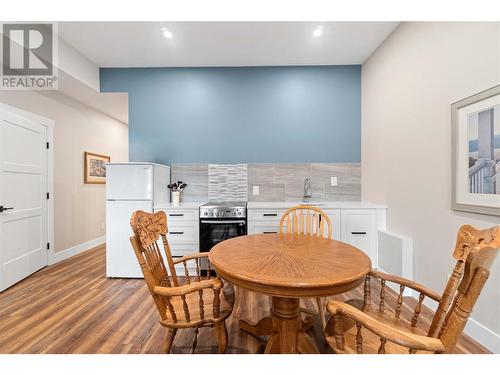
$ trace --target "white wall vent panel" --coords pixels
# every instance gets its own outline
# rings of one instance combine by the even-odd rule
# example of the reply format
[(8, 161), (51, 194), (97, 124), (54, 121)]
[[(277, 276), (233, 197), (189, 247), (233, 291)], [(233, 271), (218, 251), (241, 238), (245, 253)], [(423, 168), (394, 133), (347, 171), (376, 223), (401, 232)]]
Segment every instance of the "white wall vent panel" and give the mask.
[[(387, 231), (379, 230), (378, 233), (378, 268), (383, 272), (400, 276), (412, 280), (413, 276), (413, 246), (412, 239), (407, 237), (401, 236)], [(389, 286), (399, 292), (399, 288), (392, 283), (388, 283)], [(407, 289), (403, 295), (412, 295), (411, 290)]]

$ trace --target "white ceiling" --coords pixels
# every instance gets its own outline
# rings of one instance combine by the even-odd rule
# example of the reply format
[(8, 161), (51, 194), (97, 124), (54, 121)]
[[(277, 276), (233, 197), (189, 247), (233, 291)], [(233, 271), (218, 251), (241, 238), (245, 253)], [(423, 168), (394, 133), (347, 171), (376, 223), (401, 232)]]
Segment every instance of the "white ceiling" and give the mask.
[[(398, 24), (397, 22), (59, 22), (59, 33), (62, 38), (100, 67), (146, 67), (201, 66), (262, 66), (285, 65), (330, 65), (361, 64), (384, 40)], [(165, 26), (174, 33), (173, 39), (166, 39), (162, 34), (162, 28)], [(313, 32), (320, 24), (324, 27), (322, 36), (314, 37)]]

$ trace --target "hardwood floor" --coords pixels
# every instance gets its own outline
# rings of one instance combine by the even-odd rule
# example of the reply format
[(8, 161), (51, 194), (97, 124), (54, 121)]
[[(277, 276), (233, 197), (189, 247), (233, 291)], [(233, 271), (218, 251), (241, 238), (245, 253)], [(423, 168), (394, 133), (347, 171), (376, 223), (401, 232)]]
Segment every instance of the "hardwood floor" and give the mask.
[[(161, 353), (167, 330), (158, 323), (158, 314), (143, 279), (106, 279), (105, 274), (105, 247), (98, 247), (38, 272), (0, 294), (0, 353)], [(238, 289), (233, 314), (227, 321), (229, 337), (228, 353), (262, 353), (266, 342), (239, 330), (238, 323), (240, 316), (255, 321), (265, 316), (269, 310), (269, 297)], [(217, 346), (213, 331), (208, 328), (199, 329), (195, 353), (217, 353)], [(178, 332), (172, 348), (172, 353), (189, 353), (193, 351), (194, 329), (183, 329)], [(464, 335), (455, 349), (457, 353), (489, 353), (485, 348)], [(322, 353), (332, 353), (323, 343), (318, 317), (310, 333)], [(359, 298), (362, 294), (361, 288), (335, 298), (340, 299)], [(416, 302), (411, 298), (405, 301), (402, 314), (410, 314)], [(432, 316), (430, 310), (424, 308), (421, 315), (422, 323), (428, 324)], [(396, 297), (395, 293), (387, 293), (386, 300), (389, 305), (394, 303)], [(306, 308), (315, 309), (313, 300), (304, 302)], [(372, 289), (374, 295), (378, 292), (375, 284)]]

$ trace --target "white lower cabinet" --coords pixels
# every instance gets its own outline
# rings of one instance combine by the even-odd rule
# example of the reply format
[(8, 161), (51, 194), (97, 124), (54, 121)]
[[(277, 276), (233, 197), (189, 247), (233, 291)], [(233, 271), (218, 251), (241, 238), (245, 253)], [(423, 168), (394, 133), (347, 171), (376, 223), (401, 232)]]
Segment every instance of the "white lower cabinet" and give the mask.
[[(254, 234), (277, 233), (279, 232), (279, 223), (283, 213), (287, 210), (279, 210), (275, 211), (271, 210), (264, 211), (260, 210), (254, 212), (254, 210), (248, 210), (248, 234)], [(329, 209), (324, 211), (328, 215), (332, 222), (332, 235), (334, 239), (340, 239), (341, 231), (341, 226), (340, 222), (341, 218), (340, 209)]]
[[(155, 211), (164, 211), (167, 216), (167, 223), (168, 231), (167, 238), (174, 261), (184, 256), (199, 252), (199, 213), (198, 208), (188, 208), (169, 207), (165, 208), (155, 208)], [(176, 266), (176, 271), (179, 276), (184, 275), (184, 266), (181, 264)], [(190, 272), (192, 273), (195, 268), (193, 261), (189, 261), (187, 265)], [(163, 245), (160, 244), (160, 248), (163, 249)]]
[(274, 233), (278, 233), (279, 229), (279, 224), (280, 218), (276, 218), (272, 220), (253, 220), (249, 218), (247, 224), (247, 230), (248, 234), (253, 234)]
[(176, 245), (184, 244), (189, 245), (194, 245), (198, 246), (199, 240), (199, 221), (193, 222), (184, 221), (182, 222), (171, 222), (168, 226), (168, 241), (171, 246)]
[(254, 210), (252, 209), (248, 209), (248, 220), (251, 221), (256, 221), (254, 220), (263, 221), (268, 221), (274, 223), (276, 222), (279, 223), (281, 217), (286, 210), (285, 209), (281, 209), (275, 210), (276, 209), (266, 210), (258, 209)]
[(376, 222), (376, 214), (375, 210), (365, 209), (346, 209), (341, 211), (341, 240), (354, 246), (360, 249), (370, 256), (373, 263), (376, 259), (376, 241), (377, 237)]

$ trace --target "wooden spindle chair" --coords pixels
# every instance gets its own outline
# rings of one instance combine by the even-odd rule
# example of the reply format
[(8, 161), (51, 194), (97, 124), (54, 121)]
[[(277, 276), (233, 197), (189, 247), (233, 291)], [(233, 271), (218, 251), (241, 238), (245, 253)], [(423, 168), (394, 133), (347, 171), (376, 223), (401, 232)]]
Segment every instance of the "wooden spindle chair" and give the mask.
[[(195, 349), (198, 331), (198, 327), (214, 327), (218, 343), (219, 353), (225, 353), (228, 340), (225, 321), (231, 314), (234, 302), (234, 291), (230, 285), (225, 285), (219, 277), (212, 277), (207, 253), (202, 253), (186, 256), (176, 260), (172, 257), (167, 238), (168, 231), (166, 214), (161, 211), (154, 214), (138, 211), (132, 215), (130, 223), (134, 234), (130, 239), (146, 282), (161, 317), (160, 324), (168, 328), (165, 352), (170, 352), (177, 330), (181, 328), (196, 328), (193, 349)], [(158, 243), (161, 238), (167, 261), (168, 269), (165, 265)], [(181, 265), (184, 269), (184, 277), (178, 277), (175, 267)], [(202, 273), (202, 268), (207, 264), (206, 277)], [(196, 269), (196, 275), (190, 275), (190, 269)]]
[[(284, 232), (289, 233), (308, 235), (332, 239), (332, 221), (324, 211), (314, 206), (308, 205), (302, 205), (289, 208), (281, 217), (279, 225), (279, 233), (281, 236)], [(315, 299), (317, 305), (323, 329), (326, 325), (325, 310), (325, 305), (319, 297)], [(309, 313), (309, 311), (302, 309), (303, 312)]]
[[(449, 353), (453, 351), (477, 300), (488, 278), (491, 266), (498, 254), (500, 246), (500, 227), (497, 226), (486, 230), (478, 230), (468, 225), (464, 225), (459, 230), (453, 256), (457, 261), (442, 295), (412, 281), (396, 276), (383, 273), (373, 270), (367, 275), (364, 285), (364, 300), (330, 301), (327, 305), (327, 309), (332, 315), (325, 329), (325, 338), (334, 352), (341, 353), (389, 353), (393, 354), (398, 353), (414, 354), (418, 351), (422, 353)], [(420, 314), (423, 302), (426, 296), (439, 304), (430, 325), (427, 326), (419, 321)], [(410, 310), (405, 319), (402, 315), (403, 294), (406, 287), (417, 292), (419, 296), (412, 313)], [(399, 284), (399, 292), (394, 310), (386, 306), (385, 290), (387, 282)], [(372, 278), (380, 281), (380, 291), (378, 307), (374, 307), (372, 302), (371, 283)]]

